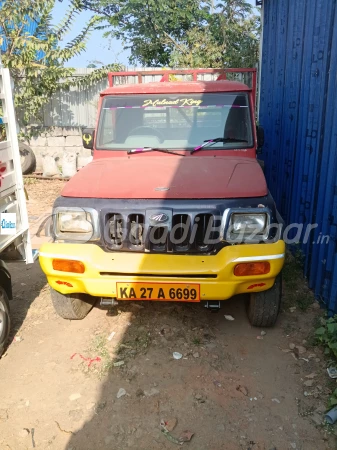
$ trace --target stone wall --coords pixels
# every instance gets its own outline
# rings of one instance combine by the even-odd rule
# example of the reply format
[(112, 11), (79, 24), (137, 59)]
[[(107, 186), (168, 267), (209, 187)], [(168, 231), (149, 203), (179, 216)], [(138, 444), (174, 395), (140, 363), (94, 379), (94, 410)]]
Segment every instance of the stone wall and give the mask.
[(36, 171), (42, 171), (42, 159), (44, 155), (50, 155), (55, 159), (58, 165), (62, 163), (62, 158), (65, 152), (77, 153), (79, 162), (82, 157), (89, 157), (91, 154), (91, 150), (85, 149), (82, 144), (82, 129), (79, 127), (55, 127), (51, 128), (46, 127), (41, 133), (39, 132), (39, 136), (31, 138), (30, 141), (26, 142), (32, 149), (36, 157)]

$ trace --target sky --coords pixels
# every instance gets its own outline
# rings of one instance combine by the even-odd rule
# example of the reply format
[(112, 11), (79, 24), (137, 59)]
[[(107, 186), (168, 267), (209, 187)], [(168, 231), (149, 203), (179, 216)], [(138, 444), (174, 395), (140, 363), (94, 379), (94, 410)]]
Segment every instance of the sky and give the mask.
[[(93, 31), (88, 39), (85, 51), (81, 52), (81, 54), (71, 59), (66, 65), (67, 67), (84, 68), (96, 60), (101, 61), (104, 65), (117, 62), (128, 66), (128, 60), (129, 52), (123, 50), (122, 42), (103, 37), (103, 31)], [(93, 13), (85, 11), (77, 15), (77, 17), (65, 39), (65, 43), (66, 43), (78, 35), (91, 18)], [(69, 6), (69, 0), (63, 0), (62, 3), (56, 0), (53, 15), (53, 23), (58, 24), (63, 18)]]
[[(99, 61), (103, 63), (104, 65), (112, 63), (119, 63), (128, 66), (129, 65), (128, 58), (131, 52), (123, 50), (123, 46), (121, 42), (115, 39), (103, 38), (103, 31), (93, 31), (87, 42), (86, 50), (79, 55), (73, 58), (66, 64), (68, 67), (83, 68), (87, 67), (91, 62)], [(79, 14), (70, 31), (66, 37), (65, 43), (66, 43), (78, 35), (92, 16), (91, 12), (86, 11)], [(62, 20), (69, 5), (69, 0), (63, 0), (62, 2), (56, 1), (53, 13), (53, 23), (57, 24)], [(249, 0), (247, 1), (253, 5), (255, 5), (255, 0)]]

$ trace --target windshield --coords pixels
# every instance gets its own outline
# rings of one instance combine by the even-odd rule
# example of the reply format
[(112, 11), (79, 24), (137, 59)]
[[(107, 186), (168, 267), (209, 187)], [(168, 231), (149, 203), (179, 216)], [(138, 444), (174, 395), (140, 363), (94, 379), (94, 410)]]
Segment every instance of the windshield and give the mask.
[(130, 149), (142, 147), (150, 147), (172, 149), (193, 149), (207, 140), (218, 138), (224, 138), (224, 142), (215, 142), (209, 147), (205, 146), (204, 150), (248, 148), (253, 145), (251, 118), (249, 107), (248, 95), (241, 93), (207, 93), (205, 94), (161, 94), (122, 96), (108, 96), (104, 98), (99, 121), (96, 148), (110, 150)]

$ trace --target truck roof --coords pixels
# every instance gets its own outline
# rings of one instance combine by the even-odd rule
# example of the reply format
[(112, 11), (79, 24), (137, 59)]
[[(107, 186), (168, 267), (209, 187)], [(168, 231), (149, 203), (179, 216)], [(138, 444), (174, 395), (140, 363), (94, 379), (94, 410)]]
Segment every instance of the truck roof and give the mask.
[(131, 84), (121, 84), (110, 87), (100, 93), (101, 96), (112, 95), (135, 94), (159, 94), (182, 93), (192, 93), (215, 92), (248, 92), (253, 89), (244, 84), (236, 81), (220, 80), (218, 81), (189, 81), (159, 82), (155, 82)]

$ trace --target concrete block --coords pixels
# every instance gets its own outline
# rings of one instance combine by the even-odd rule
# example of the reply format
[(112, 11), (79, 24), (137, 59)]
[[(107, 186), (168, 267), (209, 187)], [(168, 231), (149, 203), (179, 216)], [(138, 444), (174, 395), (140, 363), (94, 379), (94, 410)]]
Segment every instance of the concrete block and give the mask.
[(87, 157), (93, 156), (92, 155), (92, 151), (89, 149), (85, 149), (83, 146), (80, 151), (80, 156)]
[(33, 126), (27, 129), (23, 128), (22, 131), (26, 133), (32, 133), (32, 136), (41, 137), (46, 137), (47, 133), (47, 127)]
[(38, 172), (41, 172), (43, 168), (42, 157), (40, 153), (39, 154), (35, 154), (36, 160), (36, 169), (34, 169)]
[(54, 148), (49, 148), (49, 151), (47, 152), (45, 152), (41, 155), (45, 154), (49, 154), (47, 155), (53, 156), (53, 158), (57, 161), (58, 159), (62, 159), (62, 157), (64, 153), (64, 148), (52, 147)]
[(36, 160), (36, 171), (41, 171), (42, 169), (42, 154), (46, 151), (47, 147), (37, 147), (31, 146), (31, 148), (34, 153)]
[(62, 154), (63, 152), (63, 147), (60, 148), (56, 147), (46, 147), (42, 149), (40, 153), (41, 153), (42, 157), (44, 155), (49, 155), (55, 157), (60, 153)]
[(82, 131), (81, 127), (63, 127), (63, 135), (66, 136), (80, 136), (82, 135)]
[(48, 145), (48, 147), (64, 147), (65, 143), (65, 138), (63, 137), (48, 137), (47, 141)]
[(82, 146), (82, 140), (81, 136), (68, 136), (65, 138), (66, 144), (64, 144), (68, 147), (73, 146)]
[(64, 136), (63, 131), (63, 129), (64, 128), (55, 126), (50, 129), (48, 134), (52, 137), (62, 137)]
[(32, 146), (30, 146), (35, 155), (40, 154), (46, 151), (47, 151), (48, 147), (46, 146), (42, 147), (42, 146), (37, 147), (30, 145)]
[(72, 153), (81, 154), (82, 148), (84, 148), (80, 146), (76, 146), (68, 147), (67, 146), (64, 148), (64, 152), (67, 153)]
[(25, 142), (28, 143), (26, 144), (32, 147), (46, 147), (47, 145), (47, 138), (44, 136), (39, 136), (37, 137), (32, 137), (29, 142)]
[(42, 160), (44, 155), (49, 155), (53, 157), (58, 165), (60, 166), (62, 161), (62, 159), (64, 152), (64, 148), (62, 147), (31, 147), (35, 155), (36, 159), (36, 171), (42, 171), (43, 165)]
[(80, 169), (84, 167), (88, 164), (93, 160), (93, 156), (89, 155), (91, 156), (78, 156), (77, 161), (77, 168)]

